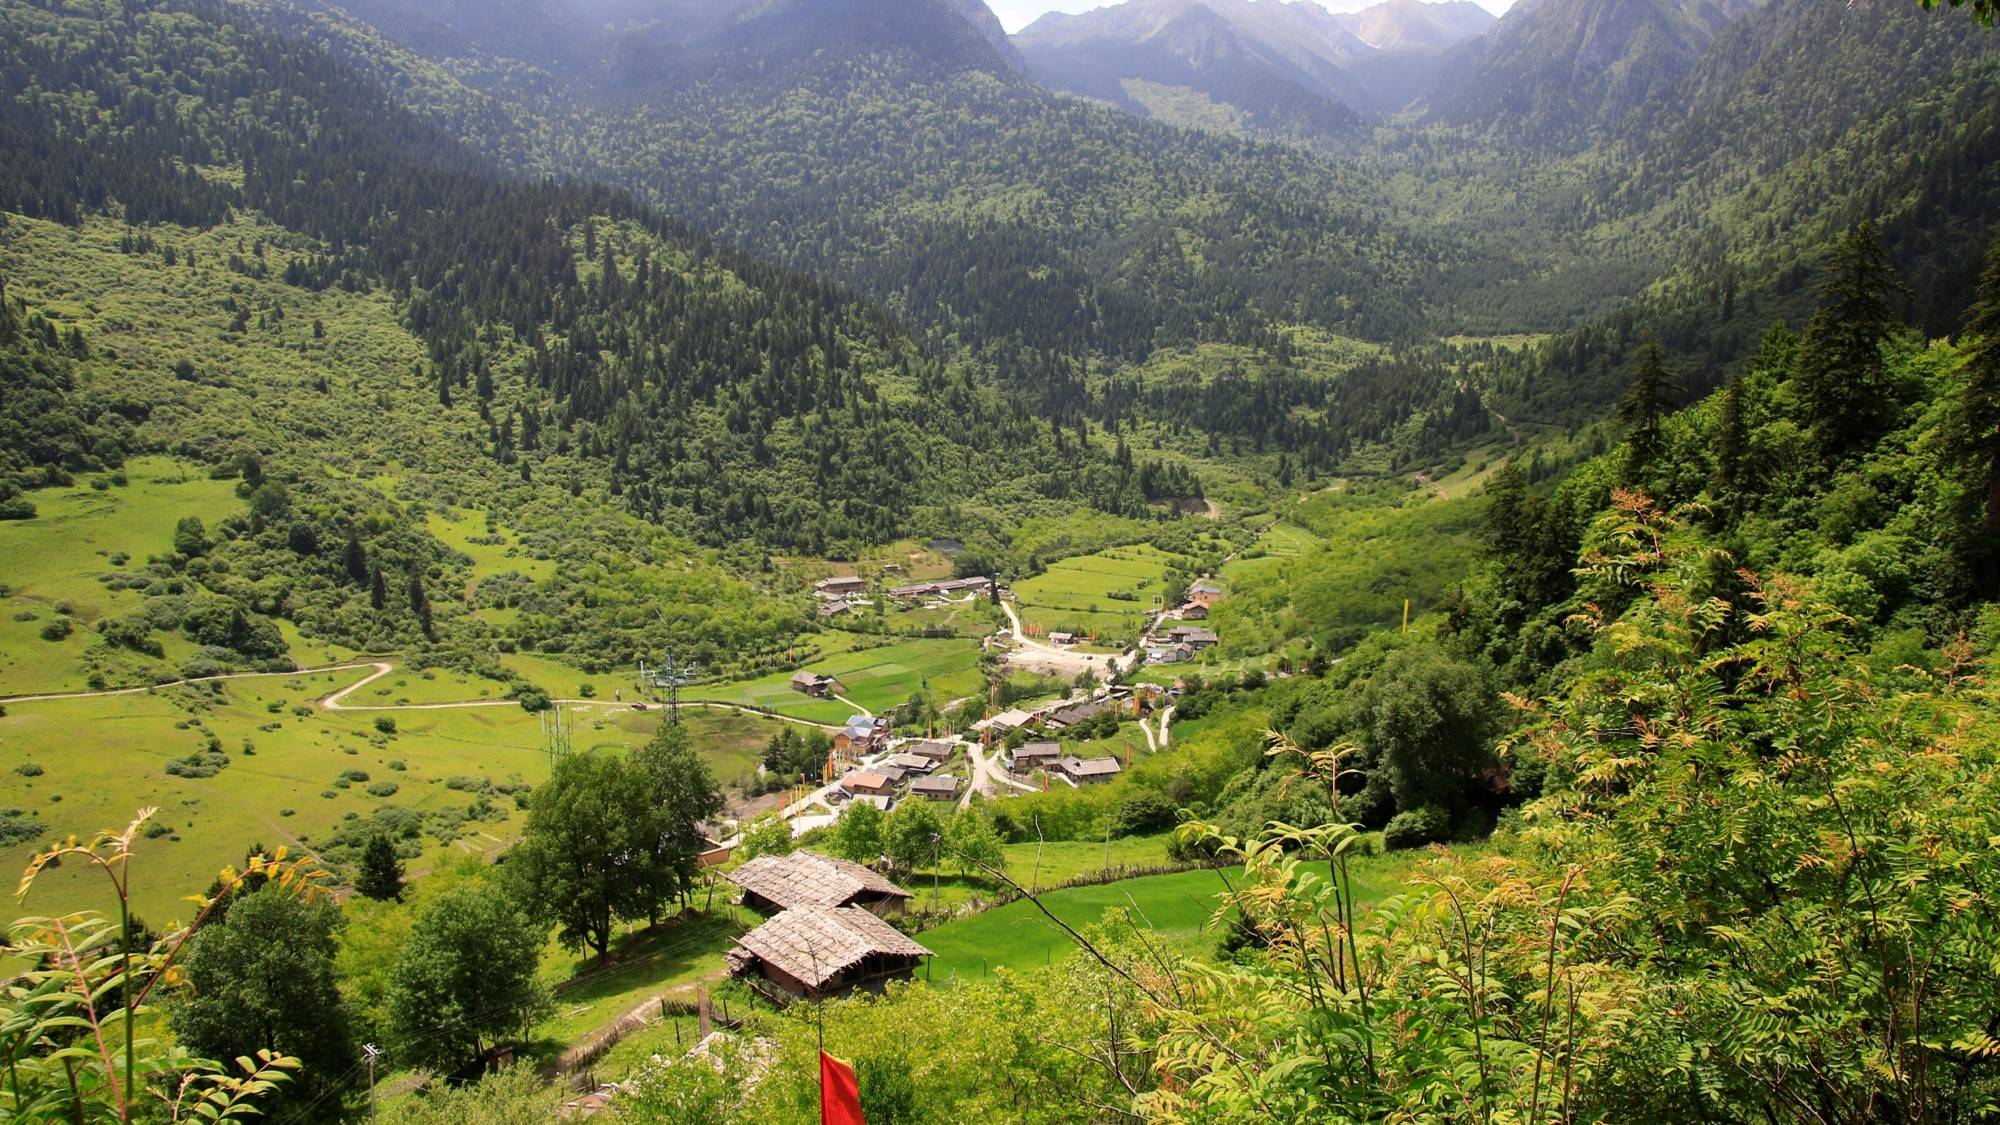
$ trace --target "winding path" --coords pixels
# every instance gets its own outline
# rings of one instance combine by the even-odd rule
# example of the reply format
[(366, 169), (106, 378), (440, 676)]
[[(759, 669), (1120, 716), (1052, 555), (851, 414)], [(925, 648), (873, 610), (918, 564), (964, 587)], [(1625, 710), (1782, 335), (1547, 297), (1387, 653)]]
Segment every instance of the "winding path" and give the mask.
[[(211, 682), (245, 679), (294, 677), (370, 668), (370, 674), (313, 702), (321, 709), (332, 712), (384, 712), (425, 711), (520, 706), (517, 700), (509, 698), (418, 704), (349, 704), (344, 701), (351, 694), (393, 673), (398, 666), (389, 660), (364, 660), (277, 672), (232, 673), (167, 681), (138, 687), (77, 692), (0, 697), (0, 706), (30, 703), (140, 695), (166, 688)], [(746, 705), (710, 700), (683, 700), (681, 707), (733, 711), (830, 732), (843, 730), (845, 725), (820, 723)], [(555, 699), (550, 702), (570, 709), (624, 709), (635, 705), (597, 699)], [(865, 715), (870, 713), (849, 702)]]

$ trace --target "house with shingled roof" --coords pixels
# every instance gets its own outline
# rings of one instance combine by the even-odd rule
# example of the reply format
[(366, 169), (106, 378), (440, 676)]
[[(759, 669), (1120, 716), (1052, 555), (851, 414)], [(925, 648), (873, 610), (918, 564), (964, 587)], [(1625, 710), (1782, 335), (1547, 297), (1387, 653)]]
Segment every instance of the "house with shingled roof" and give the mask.
[(724, 956), (731, 973), (768, 986), (758, 990), (781, 1003), (790, 998), (818, 1000), (892, 977), (910, 975), (930, 951), (864, 908), (856, 906), (798, 906), (784, 910), (759, 927), (735, 939), (736, 947)]
[(947, 774), (920, 778), (911, 785), (911, 795), (939, 801), (947, 801), (956, 797), (959, 789), (959, 778)]
[(767, 915), (798, 906), (841, 907), (856, 905), (880, 916), (899, 911), (912, 895), (862, 864), (807, 851), (797, 851), (785, 856), (760, 855), (724, 876), (742, 890), (742, 904)]

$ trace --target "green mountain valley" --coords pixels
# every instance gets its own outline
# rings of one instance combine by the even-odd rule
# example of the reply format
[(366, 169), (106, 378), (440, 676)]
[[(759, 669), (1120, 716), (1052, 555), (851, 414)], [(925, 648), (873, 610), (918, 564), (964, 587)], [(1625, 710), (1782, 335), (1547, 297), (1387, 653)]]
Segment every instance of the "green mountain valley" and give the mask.
[(0, 0), (0, 864), (22, 873), (0, 963), (0, 1116), (24, 1122), (768, 1123), (1739, 1122), (1944, 1125), (1988, 1119), (2000, 1094), (2000, 710), (2000, 35), (1988, 2), (1131, 0), (1083, 6), (923, 0)]

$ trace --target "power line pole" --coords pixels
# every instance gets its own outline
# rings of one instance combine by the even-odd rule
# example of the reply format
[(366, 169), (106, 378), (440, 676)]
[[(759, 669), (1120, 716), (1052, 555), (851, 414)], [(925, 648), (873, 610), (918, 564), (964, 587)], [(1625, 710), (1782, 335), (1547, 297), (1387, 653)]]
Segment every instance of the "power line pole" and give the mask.
[(642, 660), (640, 671), (641, 686), (652, 691), (669, 713), (669, 720), (672, 725), (679, 725), (680, 688), (696, 683), (700, 671), (696, 662), (680, 662), (670, 647), (661, 664), (649, 670)]
[(375, 1071), (377, 1059), (383, 1052), (375, 1045), (371, 1043), (363, 1046), (368, 1070), (370, 1120), (372, 1124), (376, 1119)]

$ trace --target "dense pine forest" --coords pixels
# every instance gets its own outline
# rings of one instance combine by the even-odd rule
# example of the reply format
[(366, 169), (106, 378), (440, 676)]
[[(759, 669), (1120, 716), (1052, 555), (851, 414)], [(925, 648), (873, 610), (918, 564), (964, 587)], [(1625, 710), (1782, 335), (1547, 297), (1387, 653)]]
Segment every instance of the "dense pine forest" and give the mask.
[[(1051, 90), (980, 0), (0, 0), (0, 860), (26, 869), (0, 969), (0, 1101), (9, 1120), (518, 1122), (579, 1114), (677, 1123), (810, 1121), (850, 1065), (867, 1122), (1975, 1122), (2000, 1098), (1996, 659), (2000, 659), (2000, 46), (1990, 5), (1547, 0), (1421, 54), (1422, 91), (1373, 86), (1382, 57), (1307, 90), (1253, 49), (1172, 89), (1111, 73)], [(920, 962), (847, 991), (750, 971), (787, 925), (815, 960), (831, 927)], [(883, 899), (868, 919), (763, 901), (746, 867), (808, 856)]]

